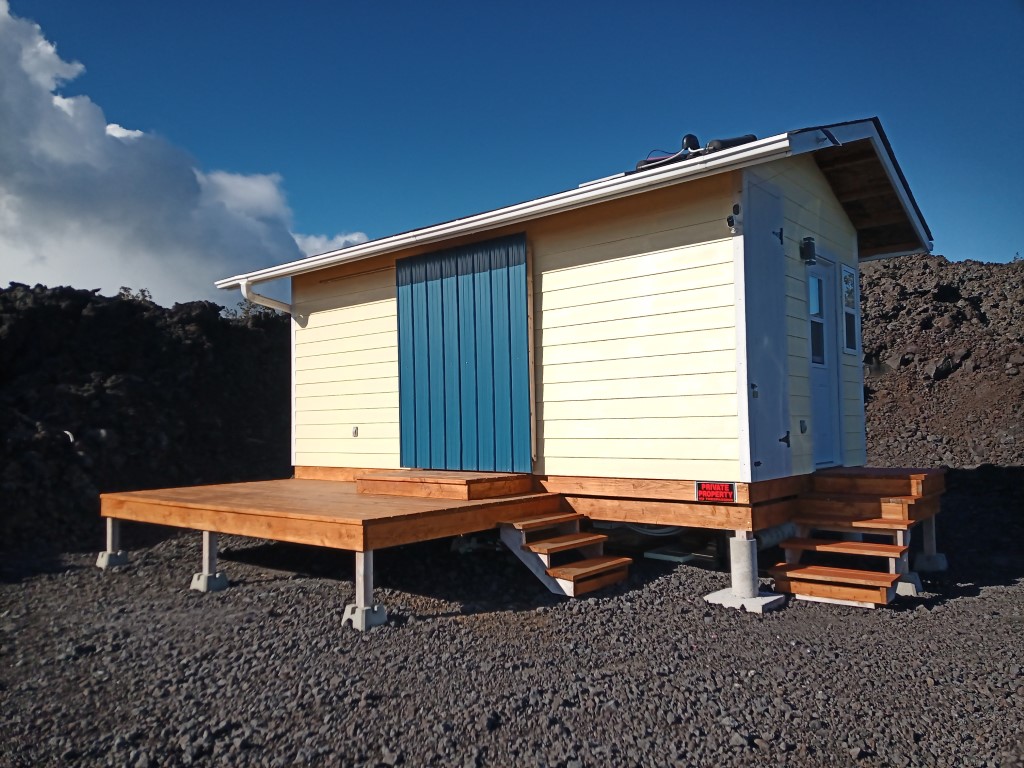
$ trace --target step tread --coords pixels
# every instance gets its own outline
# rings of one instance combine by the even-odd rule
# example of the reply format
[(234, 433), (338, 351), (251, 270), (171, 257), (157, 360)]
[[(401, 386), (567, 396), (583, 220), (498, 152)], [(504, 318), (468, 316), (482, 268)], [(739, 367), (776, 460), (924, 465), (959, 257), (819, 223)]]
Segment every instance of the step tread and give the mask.
[(835, 528), (845, 530), (909, 530), (918, 521), (889, 518), (854, 518), (843, 516), (815, 515), (803, 515), (794, 518), (792, 522), (814, 528)]
[(540, 554), (548, 554), (604, 543), (608, 538), (606, 534), (584, 533), (572, 533), (532, 542), (523, 545), (523, 549)]
[(576, 582), (590, 578), (613, 570), (624, 569), (632, 563), (632, 558), (614, 556), (602, 556), (583, 560), (573, 563), (547, 569), (547, 574), (553, 578)]
[(896, 501), (912, 503), (926, 497), (920, 497), (907, 494), (880, 494), (812, 491), (800, 494), (800, 499), (804, 501), (835, 502), (862, 503), (875, 503), (887, 501)]
[(809, 581), (873, 587), (891, 587), (899, 580), (900, 575), (852, 569), (812, 565), (799, 565), (780, 563), (769, 570), (770, 575), (780, 577), (790, 581)]
[(792, 594), (796, 596), (822, 600), (826, 602), (836, 602), (846, 604), (867, 603), (877, 605), (887, 605), (894, 597), (895, 588), (861, 586), (811, 581), (790, 580), (783, 577), (776, 577), (776, 583), (775, 587), (777, 591)]
[(818, 469), (815, 474), (833, 477), (896, 478), (919, 476), (946, 475), (946, 468), (940, 468), (861, 467), (835, 467), (826, 469)]
[(779, 543), (779, 548), (806, 551), (857, 555), (892, 558), (900, 557), (907, 551), (908, 547), (899, 545), (869, 542), (837, 541), (826, 539), (802, 538), (792, 538)]
[(555, 514), (548, 514), (526, 518), (515, 519), (506, 521), (501, 524), (510, 525), (517, 530), (524, 531), (540, 529), (556, 526), (565, 523), (569, 523), (583, 519), (584, 515), (580, 513), (559, 513)]

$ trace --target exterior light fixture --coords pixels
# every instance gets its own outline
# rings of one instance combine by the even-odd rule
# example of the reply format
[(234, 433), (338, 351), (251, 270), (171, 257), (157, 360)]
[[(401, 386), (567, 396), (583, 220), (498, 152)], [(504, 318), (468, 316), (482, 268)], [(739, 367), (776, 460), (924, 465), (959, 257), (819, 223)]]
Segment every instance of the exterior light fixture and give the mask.
[(801, 260), (808, 266), (816, 264), (816, 254), (815, 241), (813, 237), (804, 237), (801, 242), (799, 251)]

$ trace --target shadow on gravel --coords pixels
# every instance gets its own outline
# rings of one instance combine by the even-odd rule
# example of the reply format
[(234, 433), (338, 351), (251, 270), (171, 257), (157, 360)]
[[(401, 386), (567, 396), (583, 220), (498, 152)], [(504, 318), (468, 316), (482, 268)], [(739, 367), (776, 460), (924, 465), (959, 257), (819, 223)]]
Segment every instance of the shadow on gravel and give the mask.
[[(67, 562), (67, 555), (85, 553), (98, 554), (104, 547), (104, 523), (97, 515), (95, 541), (81, 541), (77, 547), (68, 548), (66, 552), (54, 551), (51, 542), (43, 541), (33, 550), (0, 550), (0, 582), (16, 583), (33, 576), (62, 573), (90, 567)], [(128, 552), (154, 546), (168, 539), (190, 533), (184, 529), (126, 521), (122, 523), (122, 545)]]
[(35, 557), (18, 557), (11, 555), (2, 555), (2, 563), (0, 563), (0, 583), (14, 584), (35, 576), (59, 574), (82, 570), (85, 566), (67, 563), (60, 554), (48, 554)]
[(218, 554), (219, 558), (225, 561), (245, 564), (273, 571), (350, 582), (353, 578), (354, 558), (351, 552), (321, 547), (280, 542), (265, 541), (258, 544), (224, 547)]
[(1021, 501), (1024, 484), (1024, 467), (981, 465), (972, 469), (951, 469), (947, 475), (947, 488), (942, 500), (942, 512), (938, 518), (937, 542), (939, 551), (947, 555), (950, 568), (946, 574), (922, 574), (926, 589), (937, 593), (938, 597), (926, 599), (925, 606), (951, 599), (976, 596), (983, 587), (1013, 585), (1024, 579), (1024, 505)]
[[(438, 540), (380, 550), (375, 553), (375, 587), (394, 590), (460, 607), (430, 614), (435, 617), (527, 610), (554, 605), (565, 599), (548, 592), (525, 567), (500, 545), (496, 534), (489, 532), (470, 537)], [(354, 581), (354, 556), (351, 552), (294, 544), (267, 542), (249, 546), (224, 547), (219, 556), (226, 562), (235, 562), (282, 573), (349, 582)], [(636, 568), (628, 581), (602, 591), (600, 596), (612, 596), (634, 589), (641, 584), (662, 574), (666, 568)]]

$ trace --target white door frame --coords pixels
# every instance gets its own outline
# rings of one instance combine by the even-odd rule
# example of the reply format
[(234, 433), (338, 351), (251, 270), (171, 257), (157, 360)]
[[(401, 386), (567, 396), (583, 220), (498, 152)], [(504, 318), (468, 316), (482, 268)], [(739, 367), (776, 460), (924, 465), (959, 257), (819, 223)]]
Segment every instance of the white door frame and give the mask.
[[(842, 410), (839, 347), (840, 295), (838, 260), (818, 254), (817, 264), (807, 266), (808, 318), (808, 359), (810, 382), (812, 425), (812, 460), (815, 468), (843, 465), (842, 440)], [(812, 308), (810, 302), (811, 280), (819, 274), (828, 279), (822, 279), (821, 296), (823, 302), (821, 319), (823, 347), (822, 363), (815, 363)], [(827, 406), (831, 441), (831, 455), (826, 455), (819, 440), (823, 425), (815, 422), (815, 416), (823, 406)], [(816, 403), (814, 379), (816, 370), (825, 371), (826, 401)]]

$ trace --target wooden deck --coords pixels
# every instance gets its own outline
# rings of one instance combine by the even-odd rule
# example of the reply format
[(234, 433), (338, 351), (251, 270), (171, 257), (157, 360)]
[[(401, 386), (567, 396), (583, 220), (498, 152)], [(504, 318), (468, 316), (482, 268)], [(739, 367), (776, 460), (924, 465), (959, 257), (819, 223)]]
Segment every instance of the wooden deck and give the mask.
[(357, 492), (356, 483), (327, 480), (289, 479), (103, 494), (100, 499), (102, 517), (336, 548), (359, 552), (492, 529), (503, 521), (558, 511), (561, 503), (558, 494), (528, 493), (486, 499), (466, 500), (378, 495)]

